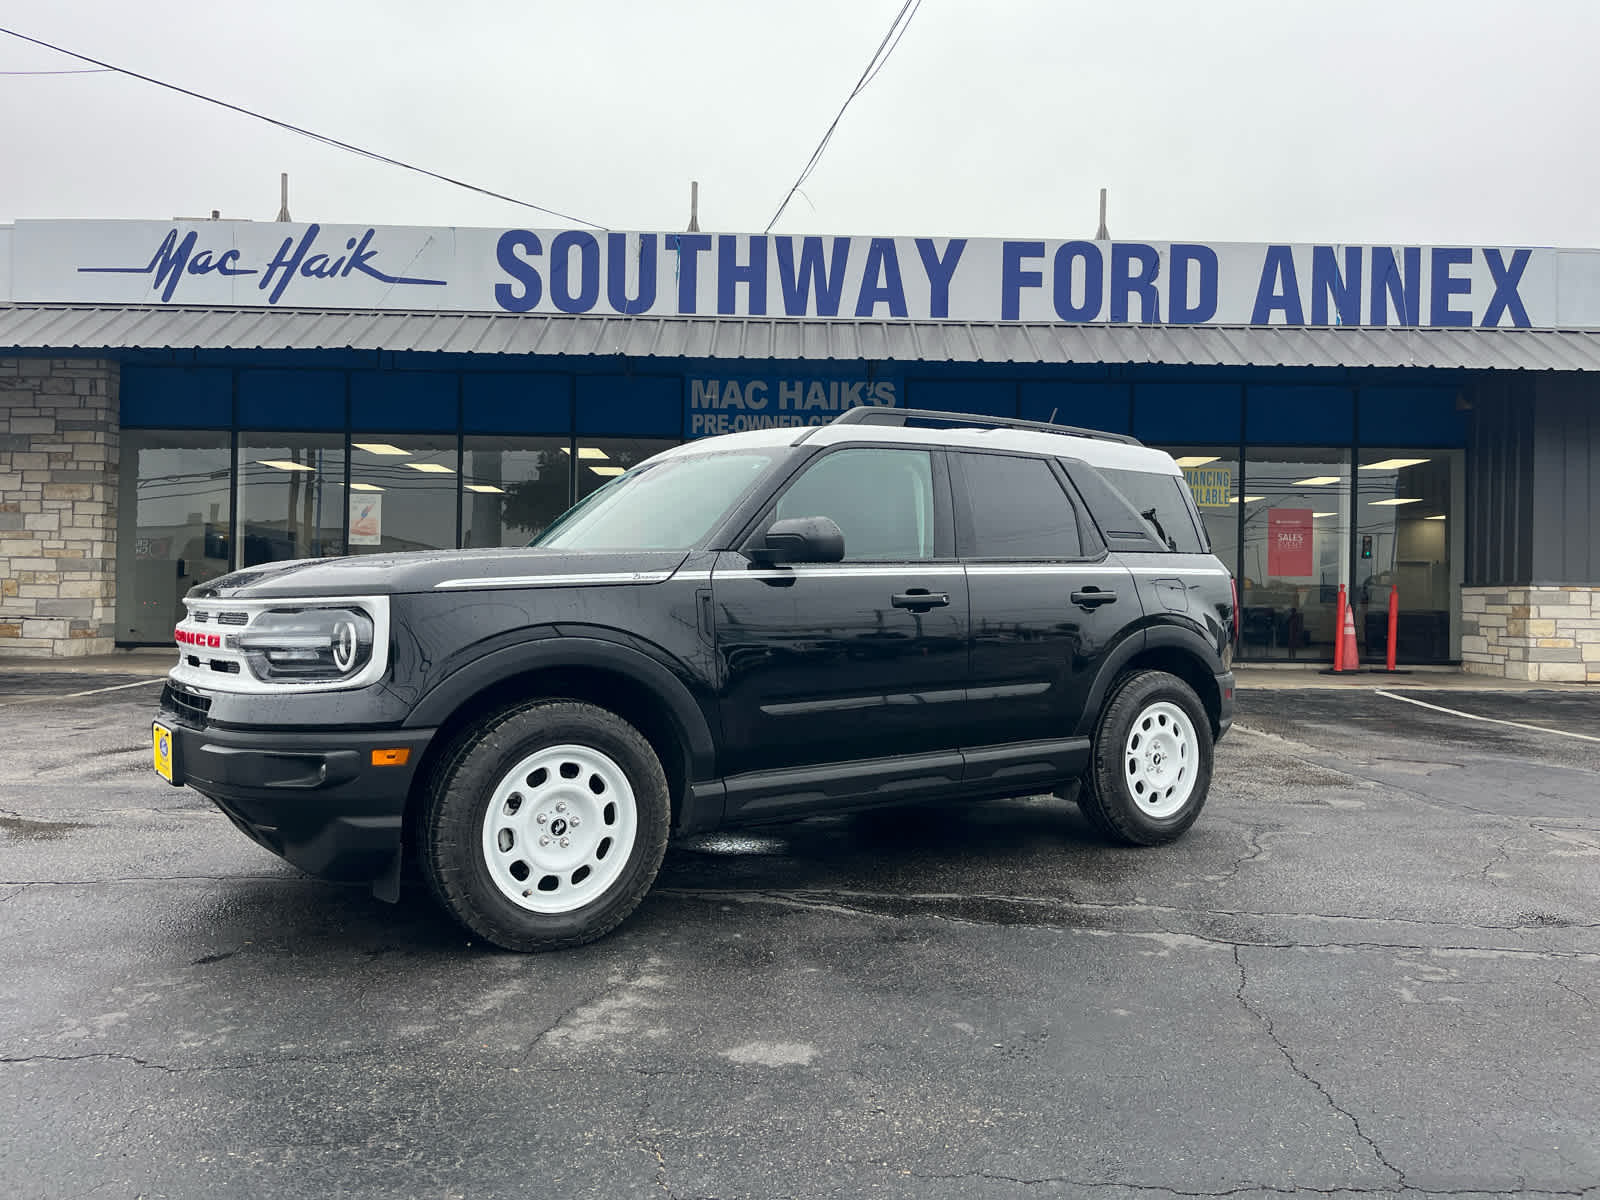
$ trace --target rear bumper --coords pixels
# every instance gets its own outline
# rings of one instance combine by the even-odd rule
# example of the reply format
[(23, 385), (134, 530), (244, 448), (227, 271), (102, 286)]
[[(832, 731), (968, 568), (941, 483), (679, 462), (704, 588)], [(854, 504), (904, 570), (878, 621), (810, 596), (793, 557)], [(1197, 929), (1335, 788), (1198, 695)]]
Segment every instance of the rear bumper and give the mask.
[[(271, 732), (245, 732), (193, 727), (163, 711), (156, 719), (172, 733), (174, 785), (188, 785), (209, 798), (250, 838), (310, 874), (329, 879), (372, 881), (385, 871), (399, 850), (406, 802), (415, 772), (434, 730)], [(403, 765), (373, 766), (373, 750), (409, 750)]]
[(1232, 672), (1215, 675), (1220, 700), (1218, 726), (1215, 737), (1219, 739), (1230, 729), (1233, 718), (1235, 703), (1235, 678)]

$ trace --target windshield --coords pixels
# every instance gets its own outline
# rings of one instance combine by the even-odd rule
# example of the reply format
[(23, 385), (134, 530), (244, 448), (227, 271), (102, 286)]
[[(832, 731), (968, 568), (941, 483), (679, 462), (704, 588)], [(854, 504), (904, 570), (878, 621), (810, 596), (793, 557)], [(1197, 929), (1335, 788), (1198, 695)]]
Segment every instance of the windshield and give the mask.
[(742, 452), (691, 456), (644, 464), (618, 477), (577, 504), (530, 544), (543, 548), (579, 550), (644, 550), (687, 549), (699, 543), (750, 489), (772, 461), (771, 454)]

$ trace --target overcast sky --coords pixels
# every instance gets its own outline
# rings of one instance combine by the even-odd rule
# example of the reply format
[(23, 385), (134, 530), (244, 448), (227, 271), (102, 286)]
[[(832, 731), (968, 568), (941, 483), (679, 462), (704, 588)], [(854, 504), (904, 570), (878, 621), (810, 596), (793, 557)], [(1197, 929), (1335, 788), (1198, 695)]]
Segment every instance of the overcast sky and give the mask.
[[(1115, 238), (1600, 246), (1600, 4), (1592, 0), (1145, 0), (925, 0), (890, 62), (847, 113), (821, 166), (775, 228), (787, 232), (1064, 237), (1092, 235), (1099, 187), (1111, 188), (1110, 231)], [(1, 25), (614, 229), (671, 230), (686, 224), (690, 179), (700, 180), (702, 229), (761, 231), (901, 6), (901, 0), (320, 0), (245, 4), (216, 0), (0, 0)], [(0, 223), (22, 218), (274, 217), (280, 170), (292, 175), (291, 214), (297, 221), (556, 228), (566, 223), (346, 153), (120, 75), (0, 75)], [(0, 72), (74, 69), (83, 64), (0, 35)]]

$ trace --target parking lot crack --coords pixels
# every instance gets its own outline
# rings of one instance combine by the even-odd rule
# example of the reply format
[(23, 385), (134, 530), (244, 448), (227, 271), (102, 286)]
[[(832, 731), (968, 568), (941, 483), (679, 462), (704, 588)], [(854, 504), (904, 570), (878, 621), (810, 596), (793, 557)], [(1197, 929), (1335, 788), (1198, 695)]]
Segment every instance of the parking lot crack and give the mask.
[(1340, 1105), (1325, 1085), (1309, 1074), (1300, 1064), (1283, 1039), (1278, 1035), (1271, 1017), (1247, 998), (1248, 976), (1239, 945), (1233, 948), (1233, 958), (1239, 974), (1239, 983), (1234, 997), (1242, 1008), (1260, 1024), (1267, 1036), (1294, 1073), (1317, 1090), (1332, 1110), (1351, 1124), (1356, 1135), (1369, 1149), (1379, 1164), (1394, 1175), (1396, 1183), (1402, 1189), (1407, 1187), (1405, 1173), (1389, 1161), (1374, 1139), (1364, 1130), (1358, 1117), (1348, 1109)]

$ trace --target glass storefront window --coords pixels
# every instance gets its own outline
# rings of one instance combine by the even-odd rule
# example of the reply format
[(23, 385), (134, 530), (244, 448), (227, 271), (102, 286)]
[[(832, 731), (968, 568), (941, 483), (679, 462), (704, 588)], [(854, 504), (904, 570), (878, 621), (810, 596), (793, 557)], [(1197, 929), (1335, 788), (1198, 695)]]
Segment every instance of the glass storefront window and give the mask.
[(453, 434), (403, 435), (364, 433), (353, 435), (350, 446), (349, 513), (349, 553), (385, 553), (454, 548), (456, 543), (459, 470), (457, 440)]
[(1238, 480), (1237, 447), (1163, 447), (1176, 461), (1182, 470), (1203, 522), (1213, 552), (1230, 571), (1237, 571), (1237, 511), (1232, 502)]
[(611, 438), (580, 435), (571, 449), (576, 454), (576, 499), (580, 500), (629, 468), (680, 443), (678, 439), (664, 438)]
[(1336, 633), (1338, 585), (1349, 577), (1350, 453), (1345, 448), (1251, 447), (1247, 449), (1243, 494), (1235, 499), (1244, 506), (1244, 550), (1240, 585), (1241, 623), (1240, 652), (1246, 658), (1303, 658), (1332, 661)]
[(505, 438), (467, 437), (463, 470), (463, 547), (525, 546), (570, 506), (572, 469), (569, 440), (562, 438)]
[(1389, 604), (1392, 588), (1398, 599), (1396, 654), (1399, 662), (1441, 661), (1458, 657), (1460, 574), (1462, 451), (1450, 450), (1363, 448), (1360, 453), (1357, 492), (1356, 558), (1352, 596), (1357, 634), (1366, 662), (1387, 654)]
[(170, 643), (174, 626), (183, 614), (181, 598), (192, 587), (231, 570), (230, 434), (226, 431), (182, 431), (128, 430), (122, 434), (122, 471), (120, 479), (116, 624), (117, 641), (133, 643)]
[(239, 434), (239, 566), (248, 566), (289, 559), (335, 555), (344, 553), (344, 438), (340, 433), (262, 433), (246, 432)]

